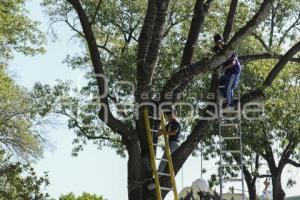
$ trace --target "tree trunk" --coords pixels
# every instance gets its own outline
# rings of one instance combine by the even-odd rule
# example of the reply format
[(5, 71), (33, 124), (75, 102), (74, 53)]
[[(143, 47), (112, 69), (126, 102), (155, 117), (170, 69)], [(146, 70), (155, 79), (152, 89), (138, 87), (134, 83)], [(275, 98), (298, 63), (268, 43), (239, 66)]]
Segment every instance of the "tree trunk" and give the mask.
[(272, 176), (273, 196), (273, 200), (284, 200), (285, 196), (285, 193), (283, 189), (282, 190), (281, 179), (281, 174), (273, 177)]
[(147, 171), (146, 167), (143, 165), (140, 166), (140, 170), (135, 167), (135, 165), (133, 169), (132, 166), (128, 165), (128, 185), (131, 184), (131, 185), (130, 189), (128, 186), (128, 200), (155, 200), (155, 189), (150, 191), (147, 187), (149, 184), (153, 183), (152, 180), (152, 173), (141, 173), (140, 177), (135, 180), (129, 179), (130, 175), (131, 174), (135, 174), (134, 170), (135, 171)]
[[(142, 150), (138, 137), (132, 140), (130, 144), (127, 145), (128, 157), (127, 169), (128, 173), (127, 181), (128, 187), (128, 200), (154, 200), (155, 198), (155, 190), (148, 191), (147, 187), (151, 182), (152, 184), (152, 171), (149, 157), (149, 153), (145, 152), (145, 148), (143, 153)], [(145, 130), (140, 130), (143, 131)]]
[(256, 186), (255, 183), (253, 184), (247, 185), (248, 187), (249, 200), (257, 200)]

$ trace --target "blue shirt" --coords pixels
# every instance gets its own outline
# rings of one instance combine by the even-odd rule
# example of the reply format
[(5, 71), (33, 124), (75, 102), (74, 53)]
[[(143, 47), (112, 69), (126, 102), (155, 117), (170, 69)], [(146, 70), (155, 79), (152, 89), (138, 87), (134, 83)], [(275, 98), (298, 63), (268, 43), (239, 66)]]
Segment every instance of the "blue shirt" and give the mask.
[(181, 129), (181, 127), (180, 123), (176, 120), (175, 119), (171, 121), (167, 124), (167, 126), (166, 127), (168, 132), (171, 131), (175, 131), (176, 133), (176, 135), (170, 135), (169, 138), (169, 142), (174, 141), (179, 142), (179, 137)]
[(233, 53), (230, 59), (229, 59), (221, 65), (223, 65), (223, 67), (224, 67), (229, 64), (235, 61), (237, 63), (232, 67), (230, 68), (225, 71), (225, 75), (236, 74), (240, 73), (241, 69), (239, 61), (235, 54), (236, 53)]

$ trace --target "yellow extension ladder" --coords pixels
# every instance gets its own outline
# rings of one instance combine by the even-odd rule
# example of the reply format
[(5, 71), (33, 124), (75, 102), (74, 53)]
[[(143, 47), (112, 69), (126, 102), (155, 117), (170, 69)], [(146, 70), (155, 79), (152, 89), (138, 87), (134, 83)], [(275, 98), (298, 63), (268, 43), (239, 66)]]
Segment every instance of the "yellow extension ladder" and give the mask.
[[(170, 149), (169, 144), (169, 137), (166, 135), (164, 135), (164, 141), (165, 145), (153, 144), (153, 133), (158, 135), (158, 129), (152, 129), (150, 123), (150, 118), (156, 120), (160, 120), (160, 124), (159, 129), (166, 130), (164, 115), (162, 113), (160, 117), (160, 118), (152, 116), (149, 116), (147, 107), (144, 110), (144, 117), (147, 134), (148, 143), (150, 151), (150, 158), (153, 175), (155, 182), (155, 188), (156, 192), (157, 200), (162, 200), (162, 190), (167, 191), (173, 191), (174, 196), (174, 200), (178, 200), (178, 194), (177, 192), (175, 176), (173, 166)], [(156, 165), (156, 161), (165, 162), (167, 162), (169, 171), (169, 173), (166, 173), (158, 172)], [(159, 158), (156, 157), (154, 149), (154, 146), (158, 147), (156, 146), (164, 147), (167, 159)], [(161, 177), (164, 176), (170, 177), (172, 188), (165, 187), (161, 187), (159, 177)]]

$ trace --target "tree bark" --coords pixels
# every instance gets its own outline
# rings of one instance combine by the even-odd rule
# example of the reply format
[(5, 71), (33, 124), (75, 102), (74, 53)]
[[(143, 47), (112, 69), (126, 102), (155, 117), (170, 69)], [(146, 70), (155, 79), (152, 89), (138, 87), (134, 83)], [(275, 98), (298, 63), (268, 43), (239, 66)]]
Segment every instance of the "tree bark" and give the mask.
[(282, 190), (281, 179), (281, 173), (276, 176), (272, 176), (272, 180), (273, 192), (273, 200), (284, 200), (285, 198), (285, 193), (283, 189)]

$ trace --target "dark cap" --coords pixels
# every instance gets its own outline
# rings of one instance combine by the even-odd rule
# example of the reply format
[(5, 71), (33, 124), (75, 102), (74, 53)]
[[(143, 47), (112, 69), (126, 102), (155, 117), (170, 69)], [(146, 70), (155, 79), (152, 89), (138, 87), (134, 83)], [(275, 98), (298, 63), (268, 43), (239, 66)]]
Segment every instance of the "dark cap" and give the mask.
[(214, 37), (214, 42), (216, 43), (221, 40), (223, 41), (223, 36), (220, 34), (215, 34)]

